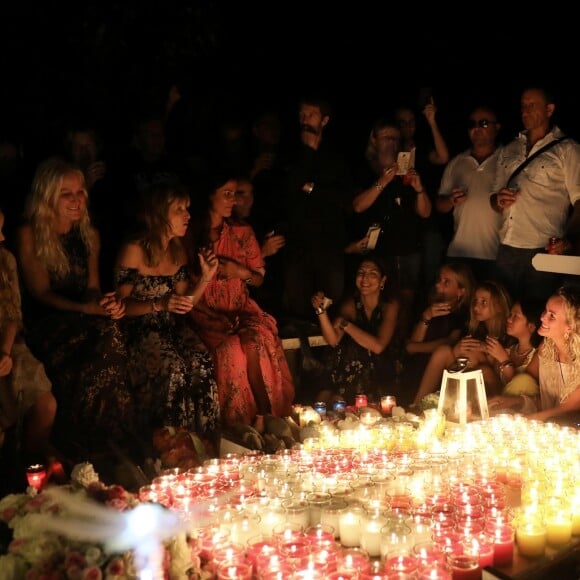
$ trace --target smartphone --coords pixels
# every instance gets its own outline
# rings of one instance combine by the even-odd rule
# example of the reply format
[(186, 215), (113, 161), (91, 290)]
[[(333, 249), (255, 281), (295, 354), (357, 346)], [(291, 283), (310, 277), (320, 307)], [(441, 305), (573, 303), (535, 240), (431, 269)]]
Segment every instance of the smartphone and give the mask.
[(424, 109), (426, 105), (430, 104), (433, 95), (431, 87), (422, 87), (419, 92), (418, 101), (418, 107), (421, 112)]
[(380, 224), (372, 224), (369, 228), (367, 232), (368, 241), (366, 250), (374, 250), (378, 241), (379, 236), (381, 232)]
[(403, 151), (398, 153), (397, 160), (397, 175), (406, 175), (411, 167), (412, 167), (411, 163), (412, 153), (410, 152)]

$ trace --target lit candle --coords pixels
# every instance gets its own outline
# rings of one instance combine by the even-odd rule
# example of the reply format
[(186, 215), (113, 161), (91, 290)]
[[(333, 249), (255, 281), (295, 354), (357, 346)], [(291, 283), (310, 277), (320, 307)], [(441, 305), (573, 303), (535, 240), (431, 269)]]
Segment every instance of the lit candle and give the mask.
[(47, 471), (44, 465), (40, 464), (34, 464), (26, 468), (26, 475), (29, 486), (33, 487), (39, 492), (42, 488), (47, 478)]
[(546, 528), (544, 522), (539, 521), (525, 521), (518, 525), (516, 529), (516, 540), (519, 552), (523, 556), (531, 558), (540, 557), (544, 555), (547, 541), (546, 534)]
[(555, 509), (547, 511), (546, 515), (546, 538), (549, 545), (556, 546), (560, 546), (566, 544), (571, 540), (572, 532), (572, 522), (571, 513), (564, 509)]
[(481, 580), (482, 574), (478, 558), (476, 556), (466, 555), (450, 555), (449, 560), (451, 567), (453, 580)]
[(514, 542), (514, 531), (512, 527), (508, 525), (504, 525), (502, 526), (497, 526), (490, 536), (493, 542), (494, 548), (493, 562), (495, 566), (510, 566), (513, 560)]
[(360, 545), (361, 535), (361, 521), (364, 514), (362, 509), (357, 506), (353, 506), (346, 509), (339, 517), (339, 532), (341, 544), (346, 547), (356, 547)]
[(370, 557), (376, 557), (380, 556), (381, 550), (381, 529), (386, 523), (386, 518), (379, 515), (367, 515), (362, 522), (362, 528), (360, 536), (360, 545), (362, 549), (368, 552)]

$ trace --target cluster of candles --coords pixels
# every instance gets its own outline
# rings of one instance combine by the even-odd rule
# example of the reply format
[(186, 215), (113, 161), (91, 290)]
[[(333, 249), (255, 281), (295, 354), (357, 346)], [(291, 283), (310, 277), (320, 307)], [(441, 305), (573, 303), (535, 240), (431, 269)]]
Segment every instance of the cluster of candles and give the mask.
[(426, 423), (437, 418), (431, 416), (417, 428), (412, 425), (391, 427), (362, 425), (345, 438), (330, 421), (321, 423), (320, 435), (297, 448), (273, 454), (228, 455), (186, 472), (172, 469), (139, 490), (141, 501), (156, 501), (180, 513), (190, 523), (195, 555), (215, 579), (362, 578), (382, 579), (394, 577), (466, 580), (481, 578), (484, 566), (511, 567), (515, 551), (525, 558), (538, 558), (569, 543), (580, 531), (580, 431), (532, 421), (516, 416), (507, 415), (465, 425), (438, 438)]

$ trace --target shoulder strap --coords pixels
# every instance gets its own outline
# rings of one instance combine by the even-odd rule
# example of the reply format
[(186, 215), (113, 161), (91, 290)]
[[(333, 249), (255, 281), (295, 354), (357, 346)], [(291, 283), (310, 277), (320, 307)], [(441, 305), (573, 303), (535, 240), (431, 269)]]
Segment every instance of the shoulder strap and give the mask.
[(548, 150), (557, 144), (569, 138), (567, 137), (561, 137), (553, 140), (539, 149), (534, 153), (526, 158), (512, 173), (506, 182), (506, 186), (533, 160), (541, 154)]

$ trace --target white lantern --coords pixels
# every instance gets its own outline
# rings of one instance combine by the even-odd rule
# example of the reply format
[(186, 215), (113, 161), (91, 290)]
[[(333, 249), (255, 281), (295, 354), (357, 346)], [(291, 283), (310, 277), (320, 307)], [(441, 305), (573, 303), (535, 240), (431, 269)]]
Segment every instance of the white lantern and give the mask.
[(473, 421), (488, 419), (489, 415), (482, 370), (477, 370), (458, 372), (451, 372), (444, 370), (442, 379), (438, 409), (438, 413), (443, 413), (448, 421), (463, 424)]

